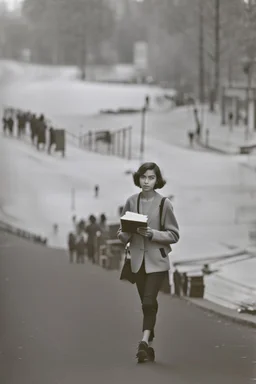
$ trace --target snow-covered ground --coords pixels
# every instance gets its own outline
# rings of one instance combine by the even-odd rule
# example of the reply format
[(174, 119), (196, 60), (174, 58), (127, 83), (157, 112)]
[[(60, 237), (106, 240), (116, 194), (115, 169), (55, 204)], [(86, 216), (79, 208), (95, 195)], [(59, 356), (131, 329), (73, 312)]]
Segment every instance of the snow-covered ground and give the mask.
[[(163, 170), (167, 183), (161, 193), (175, 196), (173, 204), (181, 228), (181, 240), (174, 248), (170, 260), (176, 261), (200, 259), (228, 254), (230, 246), (245, 248), (251, 243), (247, 232), (252, 228), (253, 214), (256, 204), (256, 174), (239, 164), (241, 157), (223, 156), (187, 148), (187, 131), (193, 122), (191, 109), (180, 109), (175, 111), (164, 111), (155, 110), (147, 115), (147, 139), (144, 159), (157, 162)], [(1, 158), (0, 167), (2, 184), (0, 203), (1, 209), (0, 216), (4, 219), (37, 232), (44, 233), (54, 246), (66, 246), (66, 235), (71, 226), (71, 218), (74, 212), (80, 217), (88, 218), (91, 213), (99, 214), (105, 212), (111, 221), (118, 221), (117, 210), (130, 194), (137, 192), (130, 175), (125, 174), (126, 169), (136, 169), (140, 162), (136, 158), (130, 161), (123, 159), (86, 152), (71, 146), (67, 147), (67, 155), (64, 159), (57, 155), (49, 156), (43, 152), (38, 152), (28, 143), (0, 136), (0, 150)], [(43, 112), (53, 120), (64, 126), (65, 122), (74, 133), (86, 128), (97, 129), (104, 127), (118, 128), (133, 124), (133, 149), (134, 155), (139, 146), (140, 132), (140, 116), (91, 116), (102, 108), (133, 107), (141, 107), (146, 93), (154, 96), (160, 89), (132, 86), (85, 84), (55, 76), (54, 81), (35, 79), (36, 68), (32, 77), (16, 79), (5, 91), (3, 97), (5, 104), (38, 112)], [(256, 265), (255, 258), (241, 262), (241, 257), (237, 263), (221, 265), (218, 273), (207, 280), (206, 295), (214, 301), (220, 301), (218, 297), (222, 297), (228, 306), (232, 306), (234, 302), (256, 294), (251, 289), (256, 287), (255, 275)], [(100, 196), (95, 200), (93, 189), (97, 182), (100, 186)], [(59, 223), (59, 234), (54, 236), (52, 228), (54, 223)], [(72, 208), (72, 189), (75, 189), (75, 212)], [(248, 285), (250, 290), (242, 289), (237, 283)], [(226, 282), (221, 284), (221, 277)]]

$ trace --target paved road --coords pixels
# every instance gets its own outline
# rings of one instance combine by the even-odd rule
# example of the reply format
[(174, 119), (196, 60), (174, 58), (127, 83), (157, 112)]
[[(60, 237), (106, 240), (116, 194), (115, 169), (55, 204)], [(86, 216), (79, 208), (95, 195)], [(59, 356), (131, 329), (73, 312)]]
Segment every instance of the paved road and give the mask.
[(88, 263), (84, 265), (70, 265), (64, 252), (47, 249), (0, 232), (0, 364), (0, 384), (36, 384), (133, 383), (216, 384), (243, 384), (252, 383), (256, 378), (256, 335), (255, 330), (220, 320), (217, 316), (206, 313), (192, 304), (161, 294), (159, 299), (160, 307), (157, 330), (156, 348), (157, 362), (137, 365), (135, 358), (136, 347), (140, 337), (141, 318), (139, 301), (133, 286), (119, 281), (117, 272), (105, 271)]

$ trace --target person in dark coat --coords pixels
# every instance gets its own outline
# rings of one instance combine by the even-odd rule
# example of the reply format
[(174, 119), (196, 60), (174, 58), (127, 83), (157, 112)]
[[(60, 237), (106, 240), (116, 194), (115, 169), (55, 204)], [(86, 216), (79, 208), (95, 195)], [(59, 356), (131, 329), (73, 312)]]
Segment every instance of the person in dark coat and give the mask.
[(17, 122), (17, 134), (19, 138), (21, 135), (21, 114), (19, 111), (16, 116)]
[(96, 222), (96, 218), (94, 215), (90, 215), (89, 219), (90, 223), (86, 228), (86, 231), (88, 235), (88, 239), (87, 243), (88, 249), (88, 257), (90, 261), (94, 264), (96, 260), (97, 242), (97, 236), (100, 236), (101, 232), (99, 224)]
[(182, 287), (183, 295), (186, 296), (187, 296), (188, 284), (188, 279), (187, 274), (185, 271), (182, 276)]
[(8, 128), (8, 125), (7, 118), (4, 116), (2, 120), (3, 126), (3, 132), (5, 135)]
[(14, 121), (11, 115), (7, 120), (7, 124), (10, 135), (13, 135), (13, 131)]
[(74, 233), (70, 232), (68, 236), (68, 243), (69, 255), (70, 263), (73, 263), (74, 261), (74, 257), (76, 250), (76, 235), (75, 237)]
[(175, 269), (173, 276), (174, 282), (174, 286), (175, 292), (174, 292), (176, 296), (180, 296), (181, 280), (181, 276), (177, 269)]
[(77, 230), (76, 239), (76, 262), (84, 264), (85, 260), (86, 247), (87, 243), (87, 238), (88, 238), (85, 232), (78, 226)]
[(49, 132), (49, 138), (48, 151), (49, 155), (51, 152), (51, 148), (55, 143), (56, 145), (56, 138), (55, 131), (53, 127), (50, 127)]
[(46, 125), (43, 113), (42, 115), (40, 115), (37, 125), (38, 138), (37, 141), (37, 149), (40, 149), (40, 145), (42, 142), (43, 146), (43, 150), (45, 148), (46, 138)]
[(34, 113), (30, 118), (30, 122), (29, 120), (30, 126), (30, 132), (32, 144), (35, 144), (36, 132), (37, 126), (36, 128), (37, 122), (36, 116)]

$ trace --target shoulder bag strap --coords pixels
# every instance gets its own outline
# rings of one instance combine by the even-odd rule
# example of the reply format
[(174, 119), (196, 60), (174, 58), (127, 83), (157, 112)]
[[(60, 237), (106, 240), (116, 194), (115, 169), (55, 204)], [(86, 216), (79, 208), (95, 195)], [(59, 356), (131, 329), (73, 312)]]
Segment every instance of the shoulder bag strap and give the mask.
[(141, 191), (138, 195), (137, 202), (137, 213), (139, 213), (140, 201), (141, 195)]
[[(166, 197), (164, 197), (161, 199), (160, 208), (160, 230), (163, 230), (162, 221), (162, 215), (164, 203), (166, 199)], [(140, 200), (141, 194), (140, 192), (137, 199), (137, 213), (139, 213)]]
[(160, 218), (160, 230), (163, 230), (164, 228), (162, 224), (162, 215), (164, 203), (166, 199), (166, 197), (164, 197), (161, 199), (160, 208), (160, 216), (159, 214)]

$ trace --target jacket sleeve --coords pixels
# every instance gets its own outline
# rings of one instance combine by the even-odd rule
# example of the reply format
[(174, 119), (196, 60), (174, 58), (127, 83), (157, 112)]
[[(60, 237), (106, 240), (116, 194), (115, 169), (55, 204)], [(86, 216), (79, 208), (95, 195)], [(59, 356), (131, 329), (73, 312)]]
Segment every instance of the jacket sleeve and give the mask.
[[(131, 233), (123, 232), (122, 233), (121, 226), (120, 226), (117, 232), (117, 237), (122, 243), (127, 244), (130, 240), (132, 235)], [(123, 216), (126, 212), (130, 210), (130, 203), (129, 199), (128, 199), (125, 204), (121, 213), (121, 216)]]
[(152, 229), (153, 233), (153, 235), (151, 239), (152, 242), (155, 242), (164, 245), (168, 245), (173, 244), (178, 242), (179, 238), (179, 227), (175, 216), (173, 212), (173, 208), (171, 203), (170, 200), (166, 199), (165, 203), (166, 207), (166, 213), (164, 219), (164, 230), (161, 231), (159, 230)]

